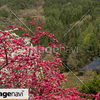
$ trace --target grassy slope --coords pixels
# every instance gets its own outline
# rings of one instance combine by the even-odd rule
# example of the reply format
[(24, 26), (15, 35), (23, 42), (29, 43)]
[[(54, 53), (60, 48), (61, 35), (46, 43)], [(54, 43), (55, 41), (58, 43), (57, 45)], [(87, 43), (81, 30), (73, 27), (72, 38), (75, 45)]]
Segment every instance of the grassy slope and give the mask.
[[(83, 72), (83, 75), (79, 75), (79, 72), (74, 72), (75, 75), (76, 75), (76, 77), (70, 72), (64, 73), (65, 74), (65, 76), (68, 81), (65, 83), (62, 84), (62, 86), (64, 86), (65, 88), (71, 88), (71, 87), (75, 87), (78, 86), (77, 90), (79, 91), (81, 89), (82, 86), (85, 82), (89, 81), (90, 79), (93, 79), (94, 76), (95, 74), (95, 71), (92, 71), (92, 70), (87, 70), (87, 71)], [(77, 76), (80, 80), (77, 79)], [(81, 82), (81, 81), (83, 81)], [(82, 83), (83, 82), (83, 83)]]

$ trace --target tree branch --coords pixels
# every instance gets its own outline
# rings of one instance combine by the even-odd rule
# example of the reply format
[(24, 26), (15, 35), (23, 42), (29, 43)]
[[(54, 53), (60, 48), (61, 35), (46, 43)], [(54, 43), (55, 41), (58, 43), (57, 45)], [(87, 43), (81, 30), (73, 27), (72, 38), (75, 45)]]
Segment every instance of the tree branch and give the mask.
[(6, 60), (6, 64), (5, 65), (1, 65), (0, 68), (0, 70), (5, 66), (9, 65), (8, 64), (8, 58), (6, 48), (4, 45), (3, 41), (2, 43), (4, 47), (4, 49)]

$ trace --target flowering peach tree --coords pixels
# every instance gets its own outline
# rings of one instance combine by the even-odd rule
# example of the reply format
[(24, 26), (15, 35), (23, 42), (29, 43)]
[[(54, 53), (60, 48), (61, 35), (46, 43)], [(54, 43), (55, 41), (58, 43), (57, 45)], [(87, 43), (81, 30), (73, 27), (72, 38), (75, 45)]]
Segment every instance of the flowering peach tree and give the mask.
[[(29, 31), (27, 31), (21, 27), (17, 27), (20, 30), (22, 30), (26, 32), (22, 33), (23, 37), (17, 37), (12, 35), (12, 33), (3, 31), (0, 32), (0, 88), (28, 88), (29, 90), (29, 100), (86, 100), (86, 97), (90, 97), (91, 99), (87, 99), (90, 100), (92, 100), (93, 97), (96, 100), (100, 99), (100, 93), (96, 94), (97, 95), (91, 94), (90, 95), (83, 93), (78, 93), (80, 92), (76, 91), (76, 87), (74, 88), (67, 88), (61, 87), (61, 85), (64, 81), (67, 82), (67, 81), (65, 78), (64, 74), (61, 74), (59, 68), (58, 70), (57, 66), (61, 66), (63, 67), (61, 59), (59, 57), (60, 53), (56, 53), (54, 58), (53, 61), (45, 61), (42, 59), (41, 52), (44, 51), (47, 53), (48, 53), (42, 45), (33, 45), (39, 43), (39, 41), (40, 37), (45, 36), (49, 37), (53, 42), (48, 43), (47, 46), (48, 46), (52, 47), (50, 48), (61, 47), (61, 49), (64, 49), (60, 43), (59, 45), (57, 39), (54, 38), (54, 34), (50, 34), (47, 31), (41, 32), (41, 25), (43, 24), (39, 24), (32, 37), (31, 35), (30, 37)], [(30, 23), (32, 25), (34, 25), (34, 21), (37, 19), (33, 19)], [(26, 43), (25, 44), (25, 39), (28, 38), (30, 42)], [(9, 25), (9, 27), (13, 28), (17, 28), (16, 27), (12, 25)], [(15, 53), (18, 51), (20, 51), (19, 53)]]

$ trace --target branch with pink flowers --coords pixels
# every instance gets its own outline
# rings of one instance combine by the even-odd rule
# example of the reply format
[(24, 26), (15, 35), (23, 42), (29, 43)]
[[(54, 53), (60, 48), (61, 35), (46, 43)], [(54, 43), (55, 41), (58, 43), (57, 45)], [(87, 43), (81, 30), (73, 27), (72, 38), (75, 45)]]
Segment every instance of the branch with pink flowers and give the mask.
[[(40, 37), (45, 36), (49, 37), (53, 42), (48, 43), (47, 46), (48, 46), (52, 47), (50, 48), (61, 47), (61, 49), (65, 49), (64, 48), (61, 44), (58, 44), (58, 40), (54, 38), (54, 34), (52, 34), (46, 31), (42, 32), (41, 29), (42, 24), (39, 24), (39, 25), (35, 31), (33, 36), (31, 36), (27, 30), (21, 27), (16, 27), (12, 25), (9, 25), (9, 27), (13, 28), (17, 28), (20, 30), (24, 30), (25, 32), (21, 34), (25, 36), (26, 37), (21, 37), (17, 38), (13, 36), (12, 37), (12, 33), (1, 31), (0, 34), (1, 34), (0, 39), (0, 56), (2, 60), (1, 62), (0, 60), (0, 88), (28, 88), (29, 90), (29, 100), (86, 100), (86, 97), (92, 98), (87, 100), (91, 100), (94, 98), (95, 100), (99, 100), (100, 98), (100, 93), (96, 94), (97, 95), (91, 94), (80, 93), (75, 89), (78, 87), (72, 88), (68, 88), (60, 87), (60, 86), (63, 82), (67, 82), (67, 79), (65, 79), (65, 75), (60, 73), (60, 71), (58, 67), (56, 66), (61, 66), (63, 67), (61, 59), (59, 58), (60, 54), (58, 53), (56, 53), (54, 59), (53, 57), (53, 61), (47, 60), (49, 61), (45, 61), (43, 60), (41, 55), (42, 51), (45, 51), (45, 53), (49, 53), (43, 49), (45, 49), (46, 48), (41, 45), (38, 45), (34, 46), (34, 44), (36, 44), (40, 42)], [(26, 38), (30, 38), (29, 39), (28, 45), (24, 42)], [(33, 26), (34, 26), (34, 21), (37, 19), (33, 19), (30, 24)]]

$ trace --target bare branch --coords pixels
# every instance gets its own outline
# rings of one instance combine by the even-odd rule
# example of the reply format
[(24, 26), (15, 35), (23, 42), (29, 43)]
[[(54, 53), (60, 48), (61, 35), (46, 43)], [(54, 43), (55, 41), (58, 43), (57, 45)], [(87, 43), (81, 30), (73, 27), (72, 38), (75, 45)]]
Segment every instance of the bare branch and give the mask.
[(10, 63), (3, 65), (0, 66), (0, 71), (2, 69)]
[[(7, 52), (5, 46), (4, 47), (5, 56), (6, 56), (6, 63), (8, 65), (8, 57), (7, 57)], [(3, 44), (4, 45), (4, 44)]]
[(6, 64), (5, 65), (1, 65), (0, 68), (0, 70), (5, 66), (9, 65), (8, 64), (8, 60), (6, 48), (4, 45), (3, 41), (2, 43), (4, 47), (4, 49), (6, 60)]
[[(30, 46), (31, 46), (32, 40), (31, 38), (30, 42)], [(27, 56), (29, 57), (31, 50), (29, 50), (29, 54)]]

